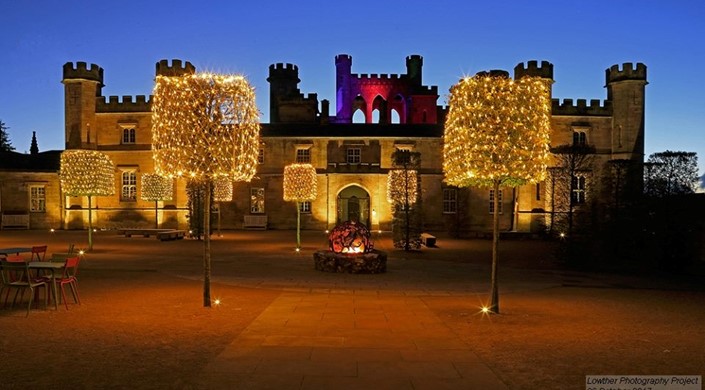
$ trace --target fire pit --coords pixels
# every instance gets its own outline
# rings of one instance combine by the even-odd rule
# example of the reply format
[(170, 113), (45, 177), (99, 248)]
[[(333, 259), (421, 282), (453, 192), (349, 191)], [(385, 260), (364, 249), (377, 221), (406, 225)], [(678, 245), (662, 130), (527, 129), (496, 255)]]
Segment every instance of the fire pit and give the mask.
[(351, 221), (347, 221), (333, 229), (329, 236), (329, 250), (314, 252), (314, 264), (316, 270), (327, 272), (344, 273), (356, 273), (370, 274), (386, 272), (387, 255), (383, 252), (374, 250), (369, 231), (362, 223)]

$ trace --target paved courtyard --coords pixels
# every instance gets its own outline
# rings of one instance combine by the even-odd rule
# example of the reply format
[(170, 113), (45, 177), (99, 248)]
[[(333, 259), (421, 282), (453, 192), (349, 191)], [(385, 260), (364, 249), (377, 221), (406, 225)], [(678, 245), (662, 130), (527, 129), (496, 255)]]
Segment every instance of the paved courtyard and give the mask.
[[(375, 248), (389, 252), (388, 273), (377, 275), (328, 274), (313, 270), (312, 252), (327, 246), (324, 232), (304, 231), (302, 252), (294, 252), (295, 231), (230, 231), (212, 239), (213, 295), (223, 303), (210, 309), (201, 308), (202, 243), (192, 240), (161, 242), (152, 238), (124, 237), (102, 230), (94, 236), (94, 248), (81, 263), (82, 306), (70, 305), (70, 311), (34, 309), (26, 319), (22, 310), (0, 310), (1, 360), (14, 356), (13, 347), (31, 355), (31, 362), (49, 361), (58, 366), (72, 362), (49, 348), (27, 349), (11, 338), (36, 338), (62, 346), (62, 335), (72, 343), (68, 347), (89, 370), (75, 371), (78, 387), (314, 389), (446, 389), (584, 388), (584, 374), (635, 374), (634, 367), (627, 363), (619, 373), (587, 358), (595, 354), (587, 345), (636, 334), (634, 342), (655, 343), (660, 355), (670, 342), (677, 346), (667, 359), (689, 360), (676, 365), (685, 372), (657, 371), (663, 357), (632, 356), (629, 351), (612, 351), (615, 359), (640, 365), (650, 374), (701, 374), (705, 366), (702, 301), (705, 295), (694, 286), (663, 278), (590, 274), (560, 269), (551, 242), (508, 240), (501, 243), (500, 291), (503, 315), (488, 317), (478, 313), (489, 291), (490, 242), (485, 240), (456, 240), (440, 235), (437, 247), (407, 253), (393, 248), (388, 233), (375, 234)], [(1, 231), (0, 247), (48, 243), (50, 252), (63, 252), (69, 243), (84, 246), (86, 232)], [(51, 387), (63, 383), (60, 376), (38, 379), (31, 375), (31, 364), (12, 363), (16, 376), (4, 371), (0, 376), (15, 387)], [(644, 300), (652, 302), (659, 314), (681, 315), (678, 325), (660, 318), (657, 326), (639, 325), (626, 332), (627, 318), (615, 318), (627, 307), (635, 317), (648, 308)], [(562, 353), (586, 367), (560, 372)], [(662, 334), (684, 332), (676, 340), (662, 341)], [(56, 337), (37, 332), (41, 327), (53, 329)], [(664, 305), (676, 297), (681, 300), (673, 309)], [(600, 322), (612, 330), (601, 336)], [(592, 319), (597, 311), (604, 321)], [(69, 334), (72, 326), (81, 337)]]

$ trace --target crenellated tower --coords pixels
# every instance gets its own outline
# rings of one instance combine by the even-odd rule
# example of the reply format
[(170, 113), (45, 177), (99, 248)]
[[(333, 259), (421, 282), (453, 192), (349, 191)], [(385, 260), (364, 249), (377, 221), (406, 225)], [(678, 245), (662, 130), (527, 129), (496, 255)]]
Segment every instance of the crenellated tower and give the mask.
[(606, 77), (607, 99), (612, 105), (612, 159), (624, 159), (642, 162), (644, 158), (645, 87), (647, 83), (647, 67), (642, 63), (623, 63), (621, 69), (618, 64), (606, 69)]
[(270, 123), (276, 123), (280, 121), (279, 102), (280, 98), (300, 94), (297, 86), (300, 81), (298, 74), (298, 67), (290, 63), (277, 63), (269, 66), (269, 75), (267, 80), (270, 84)]
[(406, 57), (406, 61), (407, 75), (411, 84), (415, 86), (422, 86), (422, 74), (423, 60), (422, 56), (418, 55), (410, 55)]
[(514, 68), (514, 79), (518, 80), (523, 77), (528, 76), (533, 77), (537, 77), (551, 81), (548, 83), (549, 93), (549, 99), (552, 95), (552, 89), (551, 87), (554, 81), (553, 76), (553, 64), (547, 61), (541, 61), (540, 66), (537, 60), (531, 60), (526, 63), (518, 63)]
[(335, 57), (336, 75), (336, 121), (340, 123), (352, 123), (352, 112), (350, 108), (352, 105), (352, 99), (351, 95), (352, 83), (351, 77), (352, 69), (352, 56), (345, 54), (340, 54)]
[(65, 102), (65, 135), (66, 149), (73, 149), (77, 148), (90, 149), (96, 148), (95, 132), (91, 136), (91, 128), (96, 129), (96, 98), (101, 96), (103, 84), (103, 69), (94, 63), (89, 65), (85, 62), (66, 62), (63, 67), (63, 74), (62, 83), (64, 84)]

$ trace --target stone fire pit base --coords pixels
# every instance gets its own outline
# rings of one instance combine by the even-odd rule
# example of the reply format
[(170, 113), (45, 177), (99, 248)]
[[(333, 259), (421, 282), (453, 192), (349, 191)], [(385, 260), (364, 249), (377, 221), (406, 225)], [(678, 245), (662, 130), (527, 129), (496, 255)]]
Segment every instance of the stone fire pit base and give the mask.
[(342, 254), (329, 251), (318, 251), (313, 254), (315, 269), (324, 272), (362, 274), (374, 274), (386, 272), (387, 255), (385, 252), (374, 250), (370, 252), (358, 254)]

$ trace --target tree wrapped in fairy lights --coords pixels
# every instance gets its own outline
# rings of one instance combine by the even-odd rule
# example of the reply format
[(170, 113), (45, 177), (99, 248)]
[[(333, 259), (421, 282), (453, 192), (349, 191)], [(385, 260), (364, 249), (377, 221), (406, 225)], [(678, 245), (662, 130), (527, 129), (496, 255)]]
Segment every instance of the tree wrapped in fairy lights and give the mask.
[(508, 78), (508, 73), (503, 71), (479, 72), (475, 77), (464, 79), (450, 89), (449, 109), (444, 132), (443, 166), (446, 182), (450, 185), (461, 187), (474, 186), (493, 189), (494, 196), (492, 272), (491, 279), (491, 296), (488, 311), (499, 314), (499, 302), (497, 280), (497, 261), (499, 242), (499, 187), (509, 186), (513, 187), (543, 180), (549, 159), (550, 113), (550, 80), (528, 76), (515, 80)]
[(158, 201), (168, 201), (173, 199), (173, 179), (171, 178), (152, 173), (145, 173), (142, 177), (141, 199), (147, 201), (153, 201), (155, 206), (155, 228), (159, 229), (158, 216)]
[(114, 180), (115, 170), (113, 163), (107, 155), (93, 150), (81, 150), (75, 149), (62, 152), (60, 160), (60, 178), (62, 189), (65, 195), (74, 196), (87, 196), (88, 200), (88, 249), (92, 250), (93, 246), (92, 237), (92, 196), (109, 196), (114, 194), (115, 184)]
[(218, 218), (217, 223), (218, 236), (222, 238), (221, 229), (221, 213), (220, 202), (231, 202), (233, 199), (233, 184), (229, 177), (222, 176), (215, 179), (213, 183), (213, 199), (216, 203), (217, 217)]
[[(212, 182), (219, 177), (226, 177), (231, 181), (250, 181), (256, 172), (259, 143), (259, 112), (256, 106), (254, 89), (242, 76), (201, 73), (176, 76), (157, 75), (152, 102), (152, 148), (156, 173), (170, 177), (183, 176), (191, 181), (205, 183), (204, 210), (210, 210)], [(210, 243), (210, 212), (203, 212), (204, 238), (204, 307), (211, 307), (210, 288), (211, 264)]]
[(421, 164), (420, 153), (407, 150), (396, 150), (392, 155), (392, 165), (395, 169), (389, 170), (387, 181), (387, 201), (392, 204), (393, 212), (392, 234), (394, 246), (406, 250), (417, 249), (421, 247), (420, 206), (418, 201), (419, 183), (418, 170)]
[(297, 214), (297, 244), (296, 251), (299, 251), (301, 247), (300, 240), (300, 224), (301, 202), (311, 201), (316, 199), (317, 193), (317, 180), (316, 169), (310, 164), (301, 164), (295, 163), (285, 166), (283, 183), (284, 191), (283, 197), (284, 201), (296, 202)]

